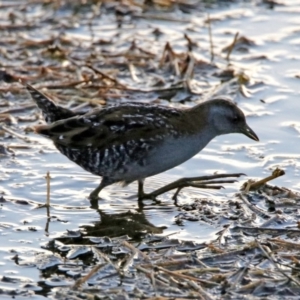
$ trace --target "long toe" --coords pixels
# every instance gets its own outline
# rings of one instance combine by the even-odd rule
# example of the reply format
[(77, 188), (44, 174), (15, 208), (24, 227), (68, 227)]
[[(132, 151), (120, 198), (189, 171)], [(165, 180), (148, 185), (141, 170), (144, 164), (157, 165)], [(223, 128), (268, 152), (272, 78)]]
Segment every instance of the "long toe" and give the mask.
[[(139, 199), (156, 199), (156, 197), (169, 191), (176, 189), (173, 199), (176, 199), (178, 194), (183, 188), (188, 187), (200, 188), (209, 189), (219, 189), (223, 188), (222, 184), (227, 183), (232, 183), (236, 182), (236, 179), (230, 179), (230, 177), (239, 177), (245, 174), (241, 173), (236, 173), (232, 174), (220, 174), (208, 176), (192, 177), (182, 178), (168, 184), (148, 194), (141, 195), (141, 198), (139, 192)], [(226, 180), (219, 180), (224, 179)]]
[(146, 193), (142, 192), (141, 194), (139, 191), (138, 196), (138, 201), (141, 202), (144, 200), (151, 200), (157, 203), (161, 203), (160, 201), (156, 199), (157, 195), (152, 193)]

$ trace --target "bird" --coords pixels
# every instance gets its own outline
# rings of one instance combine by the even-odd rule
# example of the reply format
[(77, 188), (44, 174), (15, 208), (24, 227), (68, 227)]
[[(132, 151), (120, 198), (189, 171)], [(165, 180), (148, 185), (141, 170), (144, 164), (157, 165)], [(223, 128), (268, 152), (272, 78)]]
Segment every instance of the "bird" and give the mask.
[[(88, 112), (79, 114), (57, 105), (36, 88), (27, 84), (27, 89), (38, 107), (41, 111), (47, 124), (35, 125), (34, 131), (39, 134), (51, 139), (58, 150), (68, 158), (88, 172), (102, 177), (99, 185), (89, 195), (90, 200), (98, 200), (102, 189), (112, 184), (120, 182), (125, 186), (137, 180), (138, 184), (138, 201), (146, 198), (154, 199), (159, 195), (173, 189), (177, 189), (177, 193), (184, 187), (188, 186), (201, 187), (211, 187), (211, 183), (217, 184), (235, 181), (225, 181), (219, 180), (211, 182), (212, 179), (220, 179), (228, 177), (239, 177), (242, 173), (183, 178), (150, 193), (144, 193), (144, 180), (148, 177), (164, 172), (177, 166), (191, 158), (207, 146), (211, 140), (220, 135), (235, 133), (240, 133), (255, 141), (259, 141), (258, 137), (246, 122), (245, 115), (232, 100), (225, 96), (220, 96), (201, 102), (190, 108), (177, 108), (161, 105), (132, 102), (118, 104), (103, 108), (96, 108)], [(219, 189), (222, 186), (214, 186)]]

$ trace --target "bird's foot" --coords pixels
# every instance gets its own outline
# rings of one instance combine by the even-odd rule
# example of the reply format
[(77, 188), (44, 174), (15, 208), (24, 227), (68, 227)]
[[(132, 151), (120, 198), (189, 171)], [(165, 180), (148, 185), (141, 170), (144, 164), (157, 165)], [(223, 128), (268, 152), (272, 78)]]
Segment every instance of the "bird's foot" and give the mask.
[(143, 192), (141, 194), (139, 191), (139, 201), (145, 199), (149, 199), (156, 200), (156, 197), (171, 190), (176, 189), (176, 191), (173, 196), (172, 199), (176, 202), (178, 194), (182, 189), (186, 187), (190, 187), (210, 189), (219, 189), (223, 188), (222, 184), (229, 183), (233, 183), (237, 181), (235, 179), (219, 180), (225, 178), (236, 178), (246, 174), (240, 173), (234, 173), (232, 174), (219, 174), (208, 176), (182, 178), (164, 186), (152, 192), (147, 194)]
[(153, 201), (157, 204), (160, 204), (161, 202), (159, 199), (158, 201), (156, 197), (159, 196), (152, 193), (148, 193), (140, 192), (138, 194), (138, 201), (141, 202), (144, 200), (148, 199)]

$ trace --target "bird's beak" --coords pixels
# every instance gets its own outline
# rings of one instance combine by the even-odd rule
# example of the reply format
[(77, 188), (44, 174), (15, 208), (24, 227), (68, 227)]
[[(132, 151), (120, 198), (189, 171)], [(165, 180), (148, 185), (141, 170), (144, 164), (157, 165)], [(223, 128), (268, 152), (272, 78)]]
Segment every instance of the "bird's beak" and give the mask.
[(259, 141), (259, 138), (258, 137), (252, 129), (246, 124), (245, 123), (245, 127), (242, 129), (242, 133), (244, 134), (248, 137), (256, 141)]

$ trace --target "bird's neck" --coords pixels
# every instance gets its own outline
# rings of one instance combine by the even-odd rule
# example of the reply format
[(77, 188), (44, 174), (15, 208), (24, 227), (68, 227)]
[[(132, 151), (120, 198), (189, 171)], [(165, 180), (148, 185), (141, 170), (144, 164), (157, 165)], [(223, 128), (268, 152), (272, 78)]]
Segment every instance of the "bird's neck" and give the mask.
[(212, 127), (209, 118), (209, 108), (205, 105), (200, 104), (184, 111), (184, 115), (180, 122), (182, 124), (176, 124), (178, 127), (178, 132), (180, 132), (180, 136), (181, 144), (184, 144), (188, 155), (192, 156), (200, 151), (214, 138), (218, 135), (213, 125)]
[(212, 139), (216, 136), (218, 135), (212, 123), (214, 123), (212, 121), (210, 107), (207, 102), (203, 102), (191, 108), (190, 108), (185, 111), (186, 115), (185, 117), (187, 124), (188, 129), (189, 128), (190, 132), (195, 134), (202, 133), (206, 136), (207, 136), (207, 139)]

